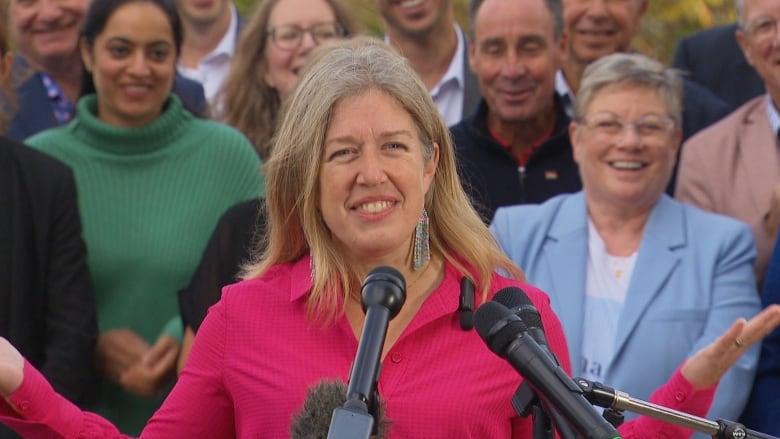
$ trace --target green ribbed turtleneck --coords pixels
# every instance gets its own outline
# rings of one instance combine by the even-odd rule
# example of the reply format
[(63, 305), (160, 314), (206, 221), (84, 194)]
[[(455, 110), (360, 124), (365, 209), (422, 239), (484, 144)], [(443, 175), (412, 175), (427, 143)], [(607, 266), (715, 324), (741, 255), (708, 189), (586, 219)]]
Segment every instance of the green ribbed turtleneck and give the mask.
[[(88, 251), (88, 262), (95, 289), (101, 331), (125, 327), (131, 328), (152, 344), (158, 338), (166, 323), (179, 314), (176, 292), (187, 284), (199, 260), (217, 220), (226, 209), (239, 202), (258, 196), (263, 189), (257, 154), (246, 138), (233, 128), (211, 121), (196, 118), (184, 109), (176, 96), (171, 95), (160, 117), (142, 128), (121, 128), (108, 125), (97, 118), (97, 97), (91, 94), (78, 101), (76, 117), (69, 124), (33, 136), (26, 143), (51, 155), (72, 167), (76, 178), (84, 236)], [(125, 433), (136, 435), (162, 400), (143, 400), (133, 397), (116, 386), (103, 383), (99, 403), (94, 409), (110, 419)]]

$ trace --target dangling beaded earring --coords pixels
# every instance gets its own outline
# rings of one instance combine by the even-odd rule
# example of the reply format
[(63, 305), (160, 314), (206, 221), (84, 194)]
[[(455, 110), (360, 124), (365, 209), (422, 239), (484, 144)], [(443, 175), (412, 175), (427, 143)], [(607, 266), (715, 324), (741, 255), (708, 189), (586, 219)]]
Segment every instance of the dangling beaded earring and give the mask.
[(429, 219), (426, 208), (424, 208), (415, 230), (415, 237), (413, 259), (413, 268), (416, 271), (424, 267), (430, 260), (430, 247), (429, 224)]

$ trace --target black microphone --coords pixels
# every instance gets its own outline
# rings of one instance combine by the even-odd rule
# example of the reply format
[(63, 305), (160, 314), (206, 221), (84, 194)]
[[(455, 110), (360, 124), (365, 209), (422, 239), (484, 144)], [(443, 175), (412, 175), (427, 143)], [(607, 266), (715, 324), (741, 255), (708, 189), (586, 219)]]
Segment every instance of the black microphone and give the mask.
[(399, 313), (406, 297), (405, 282), (400, 272), (390, 267), (380, 266), (370, 272), (363, 283), (361, 291), (361, 304), (366, 315), (355, 360), (351, 370), (347, 392), (347, 400), (343, 407), (334, 410), (328, 435), (332, 439), (366, 438), (370, 437), (375, 425), (375, 420), (369, 413), (375, 406), (376, 402), (374, 397), (379, 376), (380, 361), (389, 322), (393, 318)]
[[(527, 329), (529, 334), (550, 357), (556, 365), (560, 366), (559, 360), (549, 347), (540, 314), (529, 297), (520, 287), (510, 286), (497, 291), (492, 300), (505, 306), (514, 314), (519, 317)], [(533, 408), (531, 404), (537, 399), (534, 391), (529, 387), (528, 382), (520, 385), (511, 399), (511, 403), (517, 413), (523, 416), (528, 414)], [(552, 419), (561, 438), (566, 439), (577, 437), (558, 411), (545, 402), (541, 402), (547, 415)], [(534, 416), (543, 415), (537, 411)]]
[[(292, 439), (327, 439), (331, 418), (334, 410), (340, 407), (346, 402), (347, 386), (342, 380), (327, 381), (323, 380), (313, 387), (309, 388), (301, 411), (293, 416), (293, 423), (290, 431)], [(384, 402), (377, 396), (376, 412), (372, 413), (376, 423), (377, 431), (374, 437), (378, 439), (386, 438), (390, 422), (385, 416)]]
[(467, 331), (473, 329), (473, 314), (475, 307), (475, 285), (470, 279), (464, 276), (461, 280), (460, 285), (459, 310), (460, 314), (460, 325), (463, 330)]
[(515, 286), (511, 286), (502, 289), (495, 294), (492, 300), (503, 305), (520, 318), (527, 328), (529, 334), (537, 343), (540, 347), (548, 353), (555, 362), (559, 364), (558, 359), (549, 347), (540, 314), (529, 297), (521, 288)]
[(568, 422), (581, 437), (593, 439), (610, 439), (621, 438), (614, 427), (601, 417), (583, 395), (582, 390), (549, 356), (528, 333), (526, 327), (521, 320), (502, 304), (492, 301), (484, 304), (475, 312), (475, 326), (480, 336), (494, 353), (506, 359), (531, 385), (539, 397), (558, 411)]

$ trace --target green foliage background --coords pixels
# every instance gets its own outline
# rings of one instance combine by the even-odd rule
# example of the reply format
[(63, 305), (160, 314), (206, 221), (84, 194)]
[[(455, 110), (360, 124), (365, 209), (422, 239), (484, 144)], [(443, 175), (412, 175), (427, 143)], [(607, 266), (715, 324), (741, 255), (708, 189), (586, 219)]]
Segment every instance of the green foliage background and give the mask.
[[(735, 20), (734, 0), (649, 0), (649, 9), (642, 23), (642, 28), (634, 43), (637, 50), (666, 62), (670, 61), (678, 39), (695, 31), (718, 24), (728, 23)], [(376, 35), (381, 35), (382, 27), (376, 7), (376, 0), (342, 0), (351, 6), (356, 15), (370, 32)], [(468, 0), (452, 0), (458, 21), (465, 26), (467, 25), (467, 10)], [(252, 7), (258, 0), (234, 0), (239, 10), (246, 14), (250, 13)]]

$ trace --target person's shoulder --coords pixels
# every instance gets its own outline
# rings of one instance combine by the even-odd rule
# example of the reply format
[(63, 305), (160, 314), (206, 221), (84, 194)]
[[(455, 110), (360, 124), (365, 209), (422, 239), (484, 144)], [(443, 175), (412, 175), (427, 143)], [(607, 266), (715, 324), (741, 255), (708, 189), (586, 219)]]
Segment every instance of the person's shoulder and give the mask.
[(710, 28), (704, 29), (684, 37), (680, 40), (680, 44), (684, 44), (693, 45), (698, 47), (701, 45), (720, 41), (724, 38), (736, 38), (735, 33), (737, 29), (737, 24), (735, 23), (716, 26)]
[(255, 303), (268, 305), (282, 301), (289, 302), (291, 298), (291, 292), (294, 285), (295, 269), (299, 262), (291, 262), (275, 265), (262, 275), (256, 277), (248, 278), (224, 287), (222, 295), (222, 299), (228, 306), (240, 308), (250, 306)]
[(515, 223), (519, 221), (526, 223), (532, 223), (555, 215), (567, 200), (572, 199), (576, 194), (567, 193), (557, 195), (539, 204), (522, 204), (499, 207), (496, 212), (494, 218), (494, 222), (510, 222)]
[(245, 135), (233, 127), (223, 123), (207, 119), (193, 118), (189, 120), (188, 137), (197, 139), (197, 146), (206, 146), (206, 148), (198, 148), (203, 152), (209, 151), (213, 154), (217, 154), (231, 160), (236, 160), (245, 161), (254, 165), (259, 163), (259, 157), (255, 149)]
[(50, 174), (70, 174), (70, 168), (58, 160), (43, 152), (37, 150), (20, 142), (10, 139), (4, 136), (0, 136), (0, 156), (2, 156), (4, 161), (12, 160), (17, 162), (23, 167), (41, 175)]
[(732, 107), (708, 88), (693, 79), (684, 76), (682, 84), (683, 92), (683, 102), (684, 114), (686, 110), (705, 113), (709, 119), (713, 119), (718, 120), (732, 112)]
[(758, 112), (763, 111), (763, 107), (766, 98), (764, 94), (752, 99), (733, 111), (723, 118), (709, 126), (701, 130), (684, 142), (684, 150), (692, 148), (712, 148), (714, 144), (721, 144), (728, 143), (738, 135), (737, 127), (745, 123), (746, 118), (750, 117)]
[(670, 198), (667, 199), (683, 212), (687, 227), (690, 233), (700, 235), (702, 239), (711, 240), (717, 240), (723, 237), (738, 235), (751, 236), (751, 232), (749, 227), (746, 223), (726, 215), (714, 212), (707, 211), (695, 205)]
[(24, 144), (34, 148), (48, 153), (52, 153), (57, 150), (64, 150), (68, 139), (72, 137), (70, 130), (70, 124), (51, 128), (42, 131), (24, 140)]
[(245, 135), (235, 128), (224, 123), (208, 119), (198, 118), (191, 118), (189, 122), (194, 135), (205, 136), (218, 139), (224, 144), (228, 144), (233, 145), (238, 144), (251, 147), (251, 144)]

